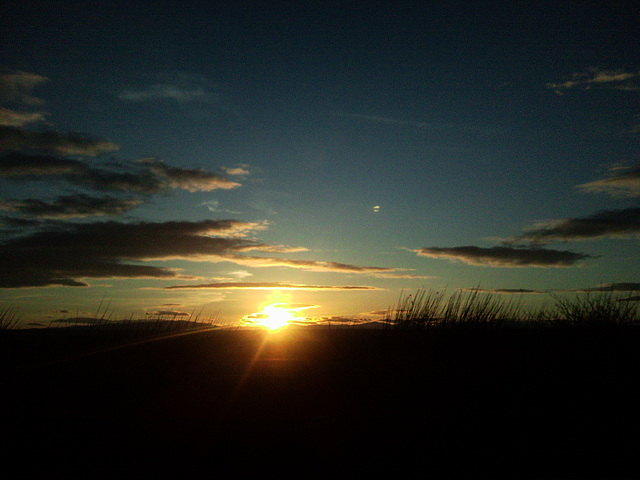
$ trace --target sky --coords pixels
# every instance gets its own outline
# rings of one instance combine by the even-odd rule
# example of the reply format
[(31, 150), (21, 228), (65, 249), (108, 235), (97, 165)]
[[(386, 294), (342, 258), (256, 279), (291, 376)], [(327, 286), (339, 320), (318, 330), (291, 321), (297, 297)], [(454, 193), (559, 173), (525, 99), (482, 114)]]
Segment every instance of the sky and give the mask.
[(478, 289), (533, 304), (547, 301), (553, 292), (583, 292), (609, 288), (631, 299), (640, 297), (640, 59), (638, 53), (640, 14), (632, 2), (253, 2), (34, 2), (27, 0), (2, 5), (0, 21), (0, 305), (17, 309), (25, 322), (45, 322), (99, 315), (115, 318), (163, 314), (183, 318), (214, 315), (223, 322), (251, 321), (267, 304), (283, 304), (303, 322), (355, 322), (375, 320), (404, 294), (421, 289)]

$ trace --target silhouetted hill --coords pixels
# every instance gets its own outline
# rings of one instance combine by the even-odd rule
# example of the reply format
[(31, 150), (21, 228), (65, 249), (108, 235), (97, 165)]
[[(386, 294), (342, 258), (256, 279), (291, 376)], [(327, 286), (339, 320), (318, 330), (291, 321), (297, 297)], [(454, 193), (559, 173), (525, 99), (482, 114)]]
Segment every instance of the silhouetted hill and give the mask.
[[(305, 328), (291, 328), (275, 334), (248, 330), (209, 330), (108, 349), (3, 376), (2, 416), (3, 435), (1, 450), (7, 459), (24, 460), (25, 471), (35, 467), (100, 471), (185, 472), (253, 472), (306, 473), (323, 471), (342, 476), (384, 471), (402, 477), (405, 469), (419, 468), (420, 476), (439, 478), (464, 475), (518, 478), (626, 478), (640, 473), (636, 460), (640, 449), (640, 419), (635, 394), (640, 371), (640, 331), (636, 327), (558, 328), (482, 330), (462, 329), (411, 331)], [(22, 349), (41, 348), (41, 339), (22, 337)], [(67, 338), (76, 350), (83, 335)], [(85, 347), (93, 343), (87, 330)]]

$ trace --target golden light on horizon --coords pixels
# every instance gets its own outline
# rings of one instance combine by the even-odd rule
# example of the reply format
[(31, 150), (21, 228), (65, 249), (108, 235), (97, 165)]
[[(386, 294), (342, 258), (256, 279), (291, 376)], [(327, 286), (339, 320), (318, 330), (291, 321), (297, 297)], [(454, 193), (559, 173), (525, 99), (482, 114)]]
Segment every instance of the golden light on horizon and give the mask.
[(285, 327), (293, 320), (295, 319), (295, 314), (283, 304), (276, 303), (268, 305), (262, 308), (262, 310), (255, 320), (256, 325), (265, 327), (268, 331), (275, 331)]

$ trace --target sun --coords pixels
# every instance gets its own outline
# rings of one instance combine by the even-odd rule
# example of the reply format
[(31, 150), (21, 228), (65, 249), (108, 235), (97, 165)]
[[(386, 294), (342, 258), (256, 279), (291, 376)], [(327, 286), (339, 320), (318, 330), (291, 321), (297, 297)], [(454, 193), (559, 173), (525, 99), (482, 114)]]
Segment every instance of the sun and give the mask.
[(263, 308), (256, 323), (264, 327), (270, 331), (276, 331), (286, 326), (289, 322), (295, 318), (295, 315), (281, 304), (272, 304), (264, 307)]

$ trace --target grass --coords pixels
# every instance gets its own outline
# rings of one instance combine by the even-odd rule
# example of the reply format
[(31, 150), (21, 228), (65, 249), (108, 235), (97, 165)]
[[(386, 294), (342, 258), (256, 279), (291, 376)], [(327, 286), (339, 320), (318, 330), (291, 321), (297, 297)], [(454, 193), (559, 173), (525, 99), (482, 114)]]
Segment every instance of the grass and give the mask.
[(622, 297), (618, 297), (611, 291), (594, 293), (588, 293), (577, 296), (571, 300), (556, 296), (553, 297), (555, 301), (555, 316), (551, 316), (552, 323), (579, 327), (622, 326), (635, 324), (639, 322), (640, 303), (635, 301), (629, 301)]
[(132, 314), (127, 318), (115, 319), (109, 303), (103, 302), (92, 316), (74, 316), (51, 321), (48, 325), (40, 325), (35, 328), (25, 328), (20, 318), (18, 309), (14, 307), (0, 308), (0, 373), (15, 370), (19, 371), (43, 365), (80, 357), (107, 349), (134, 344), (194, 331), (211, 329), (217, 327), (218, 315), (203, 317), (201, 312), (193, 312), (190, 316), (178, 313), (159, 313), (136, 318)]
[(553, 294), (554, 305), (550, 308), (545, 305), (536, 310), (524, 308), (519, 300), (508, 299), (476, 289), (465, 291), (458, 291), (447, 297), (444, 290), (430, 290), (420, 289), (415, 294), (401, 295), (395, 307), (388, 309), (384, 322), (387, 329), (408, 330), (422, 330), (436, 328), (497, 328), (527, 326), (532, 327), (562, 326), (583, 327), (625, 326), (639, 324), (639, 302), (628, 301), (610, 291), (593, 293), (578, 294), (572, 299)]
[(150, 314), (140, 318), (134, 318), (133, 314), (123, 319), (113, 319), (114, 311), (111, 307), (111, 301), (105, 302), (104, 297), (93, 316), (78, 316), (53, 320), (49, 325), (84, 328), (91, 327), (103, 330), (124, 330), (134, 334), (167, 334), (188, 330), (213, 327), (217, 323), (218, 315), (202, 318), (202, 310), (196, 314), (195, 309), (190, 315), (182, 312), (173, 312)]
[(0, 309), (0, 330), (10, 330), (17, 327), (20, 320), (17, 308), (11, 306)]
[[(549, 306), (528, 310), (520, 297), (507, 297), (476, 290), (449, 292), (423, 289), (402, 296), (386, 316), (387, 330), (359, 328), (294, 328), (275, 336), (253, 329), (212, 329), (192, 335), (168, 335), (215, 322), (193, 313), (187, 322), (173, 314), (114, 320), (110, 305), (102, 306), (79, 325), (64, 328), (14, 329), (0, 336), (0, 382), (7, 394), (0, 396), (1, 449), (7, 459), (48, 455), (37, 465), (86, 468), (111, 464), (121, 472), (136, 466), (166, 470), (175, 459), (177, 473), (191, 466), (200, 474), (228, 459), (237, 469), (237, 452), (266, 453), (267, 462), (251, 461), (261, 472), (273, 465), (283, 469), (299, 458), (306, 465), (327, 465), (329, 469), (346, 468), (335, 459), (401, 476), (402, 462), (412, 462), (431, 478), (469, 478), (481, 472), (484, 476), (506, 478), (614, 478), (640, 478), (637, 460), (640, 420), (635, 391), (640, 373), (640, 330), (626, 326), (638, 324), (638, 305), (608, 292), (551, 298)], [(127, 348), (106, 348), (118, 342), (128, 343)], [(8, 310), (5, 318), (16, 318), (15, 310)], [(145, 341), (151, 336), (163, 337), (160, 341)]]

